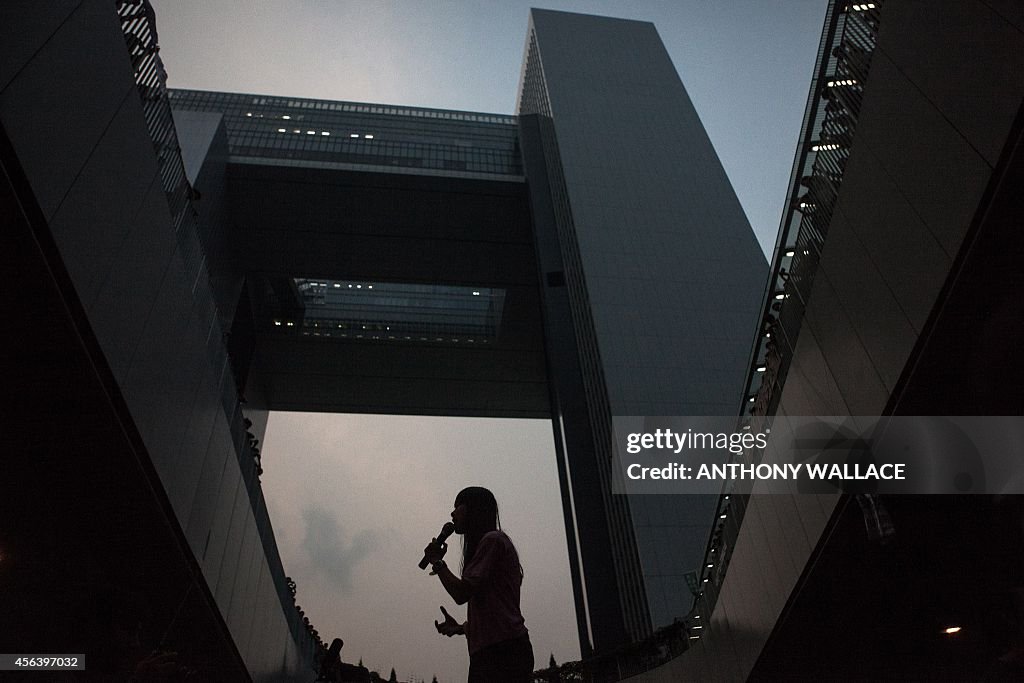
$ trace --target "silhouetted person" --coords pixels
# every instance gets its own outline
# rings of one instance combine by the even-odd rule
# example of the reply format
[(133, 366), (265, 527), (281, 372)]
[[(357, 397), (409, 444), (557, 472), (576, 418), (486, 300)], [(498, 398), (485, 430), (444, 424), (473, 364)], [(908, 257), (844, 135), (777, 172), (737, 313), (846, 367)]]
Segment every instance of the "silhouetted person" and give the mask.
[(341, 662), (340, 653), (344, 643), (340, 638), (335, 638), (321, 660), (316, 681), (319, 683), (338, 683), (342, 680), (341, 675)]
[(460, 492), (456, 498), (451, 516), (456, 533), (463, 535), (463, 552), (461, 578), (455, 575), (443, 560), (447, 547), (433, 541), (423, 552), (444, 587), (457, 604), (468, 604), (466, 622), (460, 624), (441, 606), (444, 622), (434, 622), (438, 632), (447, 636), (466, 635), (470, 657), (468, 683), (530, 683), (535, 658), (520, 607), (520, 594), (523, 572), (515, 546), (506, 534), (500, 530), (497, 503), (492, 493), (483, 487), (469, 487)]

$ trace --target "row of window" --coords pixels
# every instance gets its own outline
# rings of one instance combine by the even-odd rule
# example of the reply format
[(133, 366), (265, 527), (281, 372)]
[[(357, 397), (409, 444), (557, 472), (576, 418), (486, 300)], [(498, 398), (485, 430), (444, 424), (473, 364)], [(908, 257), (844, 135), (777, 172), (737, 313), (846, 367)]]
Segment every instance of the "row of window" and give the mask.
[(509, 125), (516, 125), (516, 118), (512, 116), (387, 105), (304, 99), (297, 99), (224, 93), (182, 90), (171, 90), (171, 98), (176, 102), (202, 102), (222, 106), (234, 104), (248, 104), (254, 108), (267, 107), (332, 111), (386, 115)]

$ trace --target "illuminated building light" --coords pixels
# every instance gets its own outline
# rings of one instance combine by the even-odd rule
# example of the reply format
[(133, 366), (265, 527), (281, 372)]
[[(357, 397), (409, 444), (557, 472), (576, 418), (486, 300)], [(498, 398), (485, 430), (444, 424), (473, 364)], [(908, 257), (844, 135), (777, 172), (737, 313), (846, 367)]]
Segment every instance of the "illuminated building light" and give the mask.
[(943, 633), (947, 635), (952, 635), (957, 633), (961, 631), (961, 627), (958, 626), (948, 627), (948, 628), (944, 629)]

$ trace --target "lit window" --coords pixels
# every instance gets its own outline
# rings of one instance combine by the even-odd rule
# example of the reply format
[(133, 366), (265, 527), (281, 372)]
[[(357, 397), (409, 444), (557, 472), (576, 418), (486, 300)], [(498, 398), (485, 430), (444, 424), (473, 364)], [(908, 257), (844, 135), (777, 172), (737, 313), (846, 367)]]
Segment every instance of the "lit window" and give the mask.
[(354, 134), (350, 134), (350, 138), (359, 138), (359, 135), (356, 133), (352, 133)]
[(284, 120), (289, 120), (292, 118), (288, 115), (283, 115), (282, 118)]
[(320, 135), (324, 136), (328, 136), (331, 134), (327, 131), (324, 131), (320, 133), (322, 134)]
[(287, 130), (283, 128), (279, 128), (278, 131), (280, 133), (285, 133), (286, 131)]
[(310, 130), (305, 134), (310, 135), (315, 135), (315, 131), (311, 130)]
[(365, 140), (366, 139), (373, 139), (374, 137), (375, 136), (371, 134), (368, 134), (364, 135)]

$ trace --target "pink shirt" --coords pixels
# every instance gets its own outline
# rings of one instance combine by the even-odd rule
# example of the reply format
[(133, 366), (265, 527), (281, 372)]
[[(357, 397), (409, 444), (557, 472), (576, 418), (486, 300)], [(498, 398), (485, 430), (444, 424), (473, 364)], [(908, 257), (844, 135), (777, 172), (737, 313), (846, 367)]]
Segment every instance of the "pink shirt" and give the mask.
[(528, 632), (520, 608), (520, 588), (522, 580), (518, 555), (512, 542), (504, 532), (495, 530), (485, 534), (480, 541), (473, 557), (462, 573), (462, 579), (474, 586), (474, 592), (468, 603), (466, 635), (470, 655), (494, 643), (521, 637)]

